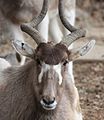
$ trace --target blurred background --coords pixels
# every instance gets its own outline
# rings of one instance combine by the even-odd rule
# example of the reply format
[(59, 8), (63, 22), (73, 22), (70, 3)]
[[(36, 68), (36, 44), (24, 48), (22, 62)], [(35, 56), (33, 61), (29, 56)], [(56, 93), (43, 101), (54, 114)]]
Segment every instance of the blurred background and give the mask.
[[(84, 120), (104, 120), (104, 0), (77, 0), (76, 19), (76, 26), (80, 26), (86, 29), (87, 31), (86, 39), (84, 38), (81, 40), (75, 43), (75, 47), (85, 43), (87, 41), (94, 39), (96, 40), (96, 44), (94, 48), (89, 54), (84, 57), (81, 58), (74, 62), (74, 74), (77, 87), (79, 91), (81, 104)], [(4, 56), (7, 54), (12, 52), (13, 50), (9, 42), (8, 41), (8, 31), (9, 31), (6, 26), (7, 23), (6, 22), (0, 12), (0, 56)]]
[[(81, 26), (82, 26), (87, 29), (87, 40), (94, 39), (96, 40), (96, 44), (93, 50), (87, 55), (74, 63), (74, 73), (77, 87), (79, 91), (80, 95), (81, 105), (84, 117), (84, 120), (104, 120), (104, 0), (77, 0), (76, 21), (76, 25)], [(76, 44), (77, 47), (79, 43), (80, 44), (79, 40)]]
[(87, 40), (94, 39), (96, 40), (96, 44), (93, 50), (87, 55), (74, 63), (74, 70), (75, 78), (78, 89), (80, 93), (81, 99), (81, 103), (84, 115), (84, 120), (104, 120), (104, 0), (77, 0), (77, 11), (76, 24), (82, 24), (87, 30)]

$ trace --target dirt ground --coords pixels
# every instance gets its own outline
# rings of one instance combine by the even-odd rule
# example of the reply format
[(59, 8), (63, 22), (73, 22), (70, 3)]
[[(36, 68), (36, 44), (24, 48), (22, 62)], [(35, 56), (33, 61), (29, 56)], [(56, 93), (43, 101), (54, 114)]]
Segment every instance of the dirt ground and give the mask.
[(74, 63), (74, 73), (77, 89), (78, 87), (80, 97), (80, 101), (83, 114), (84, 118), (84, 120), (104, 120), (104, 62), (83, 62), (79, 61), (78, 63), (78, 61)]

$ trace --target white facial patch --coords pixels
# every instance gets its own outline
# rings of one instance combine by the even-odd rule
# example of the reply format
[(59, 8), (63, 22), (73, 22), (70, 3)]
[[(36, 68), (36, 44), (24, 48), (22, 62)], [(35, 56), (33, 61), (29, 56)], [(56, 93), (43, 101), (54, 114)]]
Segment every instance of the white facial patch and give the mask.
[(62, 83), (62, 79), (61, 70), (61, 64), (55, 65), (50, 65), (43, 63), (41, 69), (41, 71), (38, 78), (39, 83), (43, 82), (42, 81), (43, 74), (49, 70), (52, 69), (58, 74), (59, 78), (59, 85), (63, 84)]
[(63, 84), (62, 83), (62, 79), (61, 70), (61, 64), (57, 64), (59, 65), (54, 65), (53, 68), (59, 76), (59, 85)]
[(48, 71), (50, 68), (51, 67), (47, 64), (43, 63), (41, 69), (41, 71), (38, 77), (39, 84), (40, 83), (42, 82), (43, 73)]

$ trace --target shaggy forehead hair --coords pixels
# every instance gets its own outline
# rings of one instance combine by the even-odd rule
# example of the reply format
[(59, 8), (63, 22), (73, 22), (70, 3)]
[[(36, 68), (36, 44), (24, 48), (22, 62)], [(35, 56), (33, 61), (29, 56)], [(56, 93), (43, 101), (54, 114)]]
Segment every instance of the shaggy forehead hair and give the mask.
[(55, 65), (63, 61), (68, 58), (68, 54), (70, 54), (66, 46), (60, 43), (61, 44), (52, 45), (51, 43), (45, 44), (47, 43), (42, 43), (37, 47), (36, 51), (36, 55), (39, 60), (43, 61), (47, 64), (51, 65)]

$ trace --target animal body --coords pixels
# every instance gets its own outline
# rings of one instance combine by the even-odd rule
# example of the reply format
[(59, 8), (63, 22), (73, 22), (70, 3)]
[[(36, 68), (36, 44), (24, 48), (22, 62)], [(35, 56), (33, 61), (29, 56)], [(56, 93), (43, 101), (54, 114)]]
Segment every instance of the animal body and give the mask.
[[(20, 25), (23, 23), (28, 22), (34, 18), (32, 17), (37, 17), (37, 16), (41, 10), (41, 5), (42, 7), (43, 0), (38, 0), (38, 3), (37, 0), (1, 0), (0, 3), (0, 9), (7, 23), (8, 23), (7, 26), (9, 33), (10, 36), (8, 36), (10, 40), (14, 40), (19, 39), (17, 40), (25, 41), (25, 39), (23, 33), (20, 28)], [(25, 57), (22, 57), (22, 59), (20, 63), (21, 65), (24, 64), (25, 60)]]
[[(35, 17), (37, 17), (41, 10), (43, 2), (43, 0), (10, 0), (1, 0), (0, 3), (0, 9), (3, 14), (3, 15), (9, 24), (8, 23), (9, 30), (10, 30), (13, 37), (13, 39), (18, 39), (24, 41), (24, 38), (20, 29), (20, 25), (23, 23), (29, 22), (30, 21)], [(58, 24), (59, 21), (57, 21), (58, 13), (58, 0), (50, 0), (49, 7), (47, 14), (45, 17), (45, 18), (39, 26), (39, 31), (42, 35), (47, 41), (46, 42), (48, 41), (48, 29), (50, 26), (51, 35), (56, 42), (59, 42), (61, 40), (62, 36), (63, 33), (62, 33)], [(72, 25), (74, 24), (75, 12), (75, 0), (66, 0), (64, 1), (65, 7), (65, 14), (68, 19)], [(56, 31), (58, 32), (54, 33), (54, 30)], [(55, 27), (52, 26), (55, 25)]]
[(44, 4), (42, 10), (40, 14), (36, 19), (34, 18), (31, 22), (24, 24), (21, 25), (21, 29), (32, 37), (38, 45), (36, 49), (34, 49), (27, 44), (18, 40), (13, 41), (13, 45), (16, 50), (21, 54), (31, 59), (30, 60), (30, 61), (21, 66), (15, 67), (10, 67), (0, 72), (0, 80), (2, 84), (0, 84), (0, 120), (82, 120), (82, 116), (79, 101), (79, 97), (77, 89), (69, 73), (69, 63), (79, 57), (84, 55), (94, 46), (95, 42), (94, 40), (91, 41), (81, 48), (69, 50), (68, 47), (76, 40), (81, 37), (85, 36), (85, 31), (82, 29), (77, 29), (71, 25), (64, 15), (64, 5), (63, 7), (64, 0), (59, 0), (59, 7), (58, 7), (60, 19), (61, 19), (62, 23), (71, 33), (64, 37), (61, 42), (57, 43), (53, 42), (45, 42), (44, 38), (40, 35), (39, 31), (35, 30), (35, 26), (41, 22), (45, 16), (47, 12), (47, 10), (48, 0), (44, 0)]

